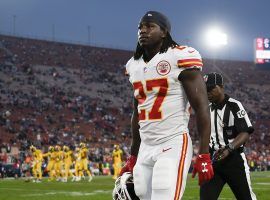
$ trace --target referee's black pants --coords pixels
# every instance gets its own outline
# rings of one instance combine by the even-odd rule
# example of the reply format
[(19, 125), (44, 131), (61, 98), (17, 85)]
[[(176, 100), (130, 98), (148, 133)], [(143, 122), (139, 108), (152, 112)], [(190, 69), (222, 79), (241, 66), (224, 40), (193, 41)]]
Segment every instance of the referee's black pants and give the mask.
[(227, 183), (231, 189), (235, 196), (237, 200), (256, 200), (256, 196), (252, 191), (251, 187), (249, 171), (245, 157), (244, 153), (242, 153), (235, 151), (223, 160), (214, 162), (213, 165), (214, 173), (214, 177), (208, 182), (203, 184), (200, 188), (200, 200), (217, 200), (222, 190), (223, 186)]

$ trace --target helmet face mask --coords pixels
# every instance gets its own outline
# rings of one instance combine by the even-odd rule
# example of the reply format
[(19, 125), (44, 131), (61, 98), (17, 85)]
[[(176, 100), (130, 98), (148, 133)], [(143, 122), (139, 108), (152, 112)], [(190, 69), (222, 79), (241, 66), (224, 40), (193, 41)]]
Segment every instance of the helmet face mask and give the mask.
[(131, 173), (130, 172), (126, 172), (115, 181), (115, 187), (113, 191), (113, 200), (139, 200), (139, 199), (136, 195), (134, 189), (133, 177)]

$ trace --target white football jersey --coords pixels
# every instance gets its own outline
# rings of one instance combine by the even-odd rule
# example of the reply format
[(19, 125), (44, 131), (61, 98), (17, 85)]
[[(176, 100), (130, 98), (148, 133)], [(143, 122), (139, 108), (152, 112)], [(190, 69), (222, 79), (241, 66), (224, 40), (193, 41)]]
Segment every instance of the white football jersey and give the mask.
[(181, 46), (173, 48), (169, 48), (167, 52), (162, 54), (158, 53), (146, 64), (142, 58), (135, 60), (131, 58), (126, 65), (126, 71), (129, 76), (129, 80), (133, 86), (134, 92), (134, 96), (138, 101), (139, 124), (140, 128), (140, 134), (141, 140), (147, 144), (153, 145), (162, 143), (176, 136), (184, 133), (188, 133), (188, 123), (191, 109), (182, 85), (178, 78), (179, 74), (184, 70), (190, 68), (197, 68), (201, 70), (202, 66), (202, 60), (198, 51), (190, 47)]

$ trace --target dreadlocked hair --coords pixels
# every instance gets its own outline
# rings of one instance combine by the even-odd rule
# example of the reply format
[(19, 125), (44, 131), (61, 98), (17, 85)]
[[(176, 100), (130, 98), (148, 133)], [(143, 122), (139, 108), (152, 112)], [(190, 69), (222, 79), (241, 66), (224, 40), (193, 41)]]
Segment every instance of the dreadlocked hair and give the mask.
[[(172, 38), (169, 32), (167, 32), (166, 36), (163, 40), (162, 46), (161, 47), (159, 53), (163, 53), (167, 52), (167, 51), (169, 47), (173, 48), (177, 46), (179, 46)], [(134, 59), (137, 60), (144, 54), (144, 50), (142, 46), (141, 46), (138, 41), (137, 45), (136, 50), (133, 56), (134, 56)]]

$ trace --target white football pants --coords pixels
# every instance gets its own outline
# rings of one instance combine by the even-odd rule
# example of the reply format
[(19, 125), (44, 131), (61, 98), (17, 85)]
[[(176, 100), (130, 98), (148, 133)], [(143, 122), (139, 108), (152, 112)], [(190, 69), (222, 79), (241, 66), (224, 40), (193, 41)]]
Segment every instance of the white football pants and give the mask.
[(140, 200), (178, 200), (182, 198), (184, 191), (186, 183), (188, 171), (190, 167), (193, 152), (192, 147), (192, 142), (188, 133), (184, 133), (183, 135), (180, 135), (168, 141), (161, 144), (155, 145), (148, 145), (142, 142), (141, 143), (137, 161), (133, 171), (135, 191)]

